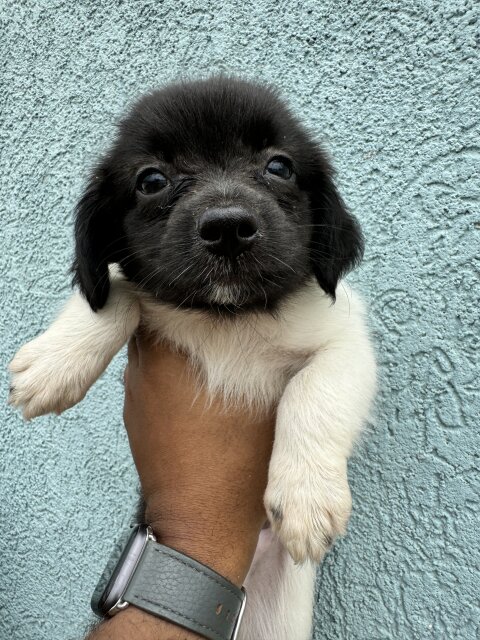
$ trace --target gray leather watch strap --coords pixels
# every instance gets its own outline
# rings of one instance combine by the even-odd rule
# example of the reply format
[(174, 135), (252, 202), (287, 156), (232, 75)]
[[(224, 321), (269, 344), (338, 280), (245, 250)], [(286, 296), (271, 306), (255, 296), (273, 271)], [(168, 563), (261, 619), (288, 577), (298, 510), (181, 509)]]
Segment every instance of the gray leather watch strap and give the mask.
[(210, 640), (233, 640), (236, 629), (236, 623), (243, 608), (245, 593), (211, 569), (175, 550), (149, 540), (124, 595), (123, 600), (142, 609), (180, 625)]

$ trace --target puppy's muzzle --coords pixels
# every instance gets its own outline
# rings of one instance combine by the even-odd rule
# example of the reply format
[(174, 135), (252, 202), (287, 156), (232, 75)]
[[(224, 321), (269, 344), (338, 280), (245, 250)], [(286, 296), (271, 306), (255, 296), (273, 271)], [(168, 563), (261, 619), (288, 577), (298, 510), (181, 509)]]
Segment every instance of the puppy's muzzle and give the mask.
[(198, 223), (198, 233), (203, 243), (210, 252), (231, 258), (235, 258), (252, 247), (258, 237), (258, 221), (252, 213), (240, 207), (232, 206), (220, 208), (208, 208), (200, 217)]

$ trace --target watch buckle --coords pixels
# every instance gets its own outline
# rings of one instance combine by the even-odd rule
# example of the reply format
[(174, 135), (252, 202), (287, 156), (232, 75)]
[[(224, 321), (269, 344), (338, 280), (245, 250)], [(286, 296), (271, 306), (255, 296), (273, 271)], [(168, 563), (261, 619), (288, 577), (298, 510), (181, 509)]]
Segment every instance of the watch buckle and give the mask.
[(235, 626), (231, 640), (237, 640), (240, 628), (241, 623), (244, 613), (246, 605), (247, 598), (247, 594), (245, 588), (241, 586), (241, 591), (242, 591), (244, 595), (242, 603), (239, 614), (237, 618)]

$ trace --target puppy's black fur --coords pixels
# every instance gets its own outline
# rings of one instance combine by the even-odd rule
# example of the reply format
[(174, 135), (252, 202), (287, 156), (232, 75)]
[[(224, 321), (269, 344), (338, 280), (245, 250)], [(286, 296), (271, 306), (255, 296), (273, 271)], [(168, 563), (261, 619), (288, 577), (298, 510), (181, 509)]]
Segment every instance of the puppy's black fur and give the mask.
[[(332, 170), (323, 152), (271, 88), (231, 78), (216, 77), (207, 80), (175, 84), (143, 97), (120, 124), (117, 139), (92, 176), (86, 191), (78, 204), (76, 218), (76, 259), (73, 267), (74, 279), (94, 310), (102, 308), (109, 294), (108, 263), (119, 262), (127, 278), (162, 302), (195, 308), (272, 309), (281, 297), (295, 289), (314, 274), (323, 290), (334, 299), (338, 280), (361, 259), (363, 248), (362, 236), (356, 220), (347, 212), (332, 180)], [(199, 235), (199, 220), (206, 210), (235, 207), (253, 216), (258, 227), (253, 245), (236, 257), (212, 254)], [(143, 194), (138, 182), (146, 168), (156, 169), (165, 179), (165, 186), (153, 194)], [(287, 168), (285, 176), (273, 175), (267, 168), (272, 158), (280, 158)], [(217, 294), (219, 286), (231, 296)]]

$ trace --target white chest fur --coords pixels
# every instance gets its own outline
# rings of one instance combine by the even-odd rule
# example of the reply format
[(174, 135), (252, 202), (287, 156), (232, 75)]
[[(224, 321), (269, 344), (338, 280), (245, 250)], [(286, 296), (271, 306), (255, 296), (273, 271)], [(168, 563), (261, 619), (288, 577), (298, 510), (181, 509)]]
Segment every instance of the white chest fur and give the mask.
[(145, 298), (141, 299), (141, 324), (161, 339), (166, 339), (188, 354), (202, 373), (207, 387), (212, 393), (221, 393), (228, 402), (242, 401), (258, 408), (267, 408), (278, 402), (288, 381), (302, 368), (315, 353), (327, 347), (332, 340), (341, 339), (342, 329), (346, 324), (352, 322), (352, 307), (359, 311), (360, 301), (350, 290), (342, 289), (335, 304), (322, 292), (316, 283), (312, 282), (287, 299), (273, 314), (260, 312), (222, 318), (203, 311), (175, 309)]

